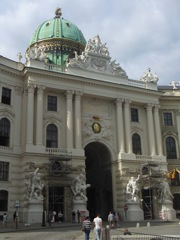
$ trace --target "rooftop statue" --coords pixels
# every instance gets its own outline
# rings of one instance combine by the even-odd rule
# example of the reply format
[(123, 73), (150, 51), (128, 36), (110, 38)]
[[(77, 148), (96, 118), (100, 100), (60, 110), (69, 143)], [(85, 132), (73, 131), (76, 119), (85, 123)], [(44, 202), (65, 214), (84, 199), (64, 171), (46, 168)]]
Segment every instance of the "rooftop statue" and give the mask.
[(106, 43), (102, 44), (99, 35), (98, 35), (93, 38), (94, 39), (89, 39), (84, 50), (81, 55), (78, 55), (76, 51), (74, 52), (75, 54), (75, 58), (71, 59), (67, 62), (67, 69), (74, 68), (80, 68), (84, 70), (87, 70), (95, 72), (103, 73), (105, 74), (119, 76), (128, 78), (126, 73), (121, 67), (119, 63), (116, 63), (116, 60), (112, 61), (110, 61), (111, 57), (110, 59), (108, 48), (106, 45)]
[(148, 82), (157, 83), (159, 79), (156, 73), (154, 74), (151, 73), (151, 68), (148, 68), (146, 72), (146, 74), (145, 72), (143, 76), (142, 76), (140, 80), (146, 82)]
[(76, 200), (80, 199), (86, 201), (87, 201), (86, 193), (86, 189), (91, 186), (89, 185), (91, 184), (86, 184), (85, 179), (84, 173), (83, 175), (82, 173), (80, 174), (74, 178), (72, 184), (71, 188), (74, 195), (74, 199)]

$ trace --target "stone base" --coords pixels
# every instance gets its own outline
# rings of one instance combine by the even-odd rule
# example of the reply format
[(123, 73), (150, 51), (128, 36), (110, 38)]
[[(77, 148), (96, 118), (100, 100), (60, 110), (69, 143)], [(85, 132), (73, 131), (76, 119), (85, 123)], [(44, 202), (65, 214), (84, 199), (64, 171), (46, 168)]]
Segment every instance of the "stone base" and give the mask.
[[(89, 216), (89, 212), (86, 207), (86, 201), (84, 200), (73, 200), (73, 212), (74, 210), (77, 214), (77, 210), (81, 211), (80, 212), (80, 222), (83, 222), (85, 219), (85, 217)], [(76, 213), (76, 222), (78, 222), (77, 215)]]
[(127, 203), (128, 209), (126, 212), (125, 216), (125, 220), (130, 221), (140, 221), (144, 220), (144, 213), (142, 209), (140, 207), (140, 203), (136, 202), (129, 202)]
[(37, 223), (42, 223), (43, 207), (43, 203), (42, 201), (38, 202), (37, 201), (35, 202), (30, 202), (27, 210), (27, 222), (28, 224)]
[(172, 221), (176, 220), (176, 212), (173, 208), (173, 204), (171, 200), (165, 200), (162, 204), (161, 213), (161, 217), (162, 215), (163, 220), (168, 221)]

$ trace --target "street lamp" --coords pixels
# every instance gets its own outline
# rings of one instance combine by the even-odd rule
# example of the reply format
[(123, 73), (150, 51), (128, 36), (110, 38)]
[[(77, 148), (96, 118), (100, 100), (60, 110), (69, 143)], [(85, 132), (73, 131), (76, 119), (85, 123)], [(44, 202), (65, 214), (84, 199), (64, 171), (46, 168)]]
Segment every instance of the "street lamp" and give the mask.
[(14, 206), (16, 209), (16, 217), (15, 215), (16, 228), (17, 230), (18, 226), (19, 216), (18, 211), (20, 207), (20, 202), (21, 201), (17, 200), (14, 205)]

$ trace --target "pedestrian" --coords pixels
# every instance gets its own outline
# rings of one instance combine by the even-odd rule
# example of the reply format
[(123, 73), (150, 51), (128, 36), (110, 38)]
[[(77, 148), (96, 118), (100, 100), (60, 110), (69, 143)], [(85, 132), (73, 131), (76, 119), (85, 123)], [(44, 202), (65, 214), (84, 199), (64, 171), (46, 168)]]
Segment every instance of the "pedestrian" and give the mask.
[(111, 212), (109, 212), (108, 219), (109, 224), (110, 228), (113, 228), (114, 226), (114, 214)]
[(120, 216), (119, 212), (115, 212), (114, 218), (115, 226), (116, 227), (120, 227)]
[(79, 224), (80, 222), (80, 212), (81, 211), (77, 210), (77, 218)]
[(75, 223), (76, 214), (75, 211), (72, 211), (72, 222)]
[(53, 215), (52, 211), (49, 211), (48, 215), (48, 219), (49, 227), (51, 227), (51, 226)]
[(17, 218), (17, 212), (15, 211), (13, 215), (13, 219), (15, 225), (16, 224)]
[(124, 235), (132, 235), (127, 228), (125, 229), (124, 230)]
[(102, 227), (103, 227), (102, 224), (103, 226), (102, 222), (102, 218), (101, 220), (100, 215), (99, 212), (96, 217), (96, 219), (95, 217), (93, 221), (95, 228), (96, 236), (96, 240), (100, 240)]
[(89, 216), (87, 216), (83, 222), (82, 227), (83, 232), (84, 230), (85, 236), (85, 240), (89, 240), (89, 237), (91, 229), (91, 224)]
[(4, 225), (7, 229), (7, 215), (8, 214), (4, 213), (3, 218), (3, 223), (2, 221), (3, 227)]
[(58, 216), (58, 221), (60, 224), (63, 220), (63, 215), (61, 211), (59, 211)]

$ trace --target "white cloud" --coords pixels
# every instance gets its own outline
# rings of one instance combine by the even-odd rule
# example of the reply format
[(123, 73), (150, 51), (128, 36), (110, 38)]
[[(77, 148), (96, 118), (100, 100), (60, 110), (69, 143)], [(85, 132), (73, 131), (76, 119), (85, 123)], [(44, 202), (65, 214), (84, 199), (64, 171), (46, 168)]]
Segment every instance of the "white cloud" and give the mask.
[(17, 53), (20, 52), (24, 53), (29, 43), (31, 37), (36, 28), (43, 22), (54, 17), (54, 12), (56, 7), (62, 7), (62, 16), (77, 25), (83, 33), (86, 39), (92, 38), (99, 33), (102, 42), (107, 43), (112, 59), (116, 59), (121, 65), (131, 79), (139, 79), (143, 73), (150, 66), (154, 74), (156, 72), (160, 79), (159, 84), (163, 85), (167, 85), (173, 80), (179, 81), (180, 70), (178, 65), (180, 58), (180, 14), (180, 1), (178, 0), (125, 0), (90, 0), (86, 1), (82, 0), (65, 1), (61, 0), (57, 2), (52, 0), (18, 0), (14, 1), (8, 0), (1, 0), (0, 17), (0, 27), (1, 31), (0, 46), (0, 55), (17, 61)]

